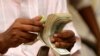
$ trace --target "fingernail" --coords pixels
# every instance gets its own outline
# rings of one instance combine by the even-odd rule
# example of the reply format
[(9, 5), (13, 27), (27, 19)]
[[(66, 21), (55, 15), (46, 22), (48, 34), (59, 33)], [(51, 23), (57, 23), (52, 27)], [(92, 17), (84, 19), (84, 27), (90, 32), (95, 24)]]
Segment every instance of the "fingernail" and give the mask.
[(40, 22), (45, 23), (46, 20), (42, 15), (41, 18)]
[(36, 19), (34, 20), (40, 21), (42, 17), (43, 16), (38, 16), (34, 17)]
[(59, 42), (55, 42), (55, 45), (58, 49), (60, 47), (60, 43)]
[(55, 40), (56, 39), (52, 38), (50, 39), (53, 44), (55, 41)]
[(39, 18), (44, 18), (41, 16), (39, 16)]
[(59, 35), (55, 34), (54, 33), (54, 37), (57, 37)]

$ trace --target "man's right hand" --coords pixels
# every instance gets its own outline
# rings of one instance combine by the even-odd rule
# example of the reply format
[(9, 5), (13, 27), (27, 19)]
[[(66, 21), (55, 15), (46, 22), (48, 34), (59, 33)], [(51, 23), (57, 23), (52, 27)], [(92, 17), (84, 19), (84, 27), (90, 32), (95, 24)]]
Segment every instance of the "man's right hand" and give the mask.
[(31, 32), (38, 32), (42, 30), (43, 28), (41, 21), (40, 23), (41, 17), (37, 16), (39, 17), (35, 17), (34, 19), (20, 18), (16, 19), (15, 21), (8, 30), (2, 33), (1, 34), (4, 46), (3, 49), (5, 47), (9, 48), (10, 47), (15, 47), (23, 43), (27, 43), (35, 40), (37, 36), (38, 35)]

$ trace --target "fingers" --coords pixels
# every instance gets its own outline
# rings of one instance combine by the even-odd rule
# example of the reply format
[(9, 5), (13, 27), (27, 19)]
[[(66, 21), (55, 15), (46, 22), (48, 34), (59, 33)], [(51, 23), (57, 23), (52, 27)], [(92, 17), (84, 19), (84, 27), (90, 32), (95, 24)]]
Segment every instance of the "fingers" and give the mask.
[(37, 17), (33, 18), (33, 20), (38, 21), (40, 21), (42, 18), (42, 16), (35, 16)]
[(42, 18), (42, 16), (38, 16), (32, 19), (34, 23), (34, 25), (38, 26), (42, 26), (42, 23), (40, 21)]
[(67, 42), (71, 42), (72, 43), (76, 41), (75, 35), (73, 31), (69, 30), (64, 30), (66, 31), (63, 31), (59, 33), (53, 34), (55, 35), (51, 38), (51, 42), (57, 42), (55, 41), (59, 42), (63, 41)]
[(16, 19), (14, 23), (3, 33), (6, 40), (6, 41), (10, 47), (15, 47), (21, 44), (22, 43), (27, 43), (35, 40), (37, 36), (36, 34), (30, 33), (32, 32), (36, 32), (37, 33), (43, 29), (43, 28), (41, 21), (40, 23), (41, 17), (38, 16), (33, 19), (24, 18), (20, 18)]
[(50, 39), (52, 43), (64, 41), (60, 38), (54, 37), (53, 37)]
[(14, 27), (17, 29), (19, 29), (23, 31), (27, 31), (30, 32), (28, 31), (33, 32), (38, 32), (43, 29), (41, 28), (43, 27), (29, 25), (23, 25), (19, 24), (21, 25)]
[(67, 48), (71, 46), (76, 42), (75, 38), (71, 38), (70, 40), (68, 39), (64, 40), (60, 38), (51, 38), (51, 42), (55, 44), (55, 46), (59, 48), (59, 47), (62, 48)]
[(19, 18), (14, 22), (17, 23), (30, 25), (41, 26), (42, 24), (40, 21), (42, 17), (40, 16), (38, 16), (32, 19), (26, 18)]
[(68, 48), (73, 46), (73, 44), (72, 43), (64, 42), (55, 42), (55, 46), (59, 48)]
[(54, 34), (55, 37), (60, 37), (64, 39), (71, 38), (69, 37), (74, 37), (75, 35), (73, 31), (71, 30), (66, 30), (64, 31), (63, 31), (59, 33), (58, 32), (55, 36)]
[(76, 41), (75, 35), (73, 31), (69, 30), (65, 30), (65, 31), (60, 32), (53, 35), (55, 36), (51, 37), (51, 41), (54, 45), (55, 44), (56, 47), (61, 48), (68, 48), (73, 46)]
[(35, 38), (36, 40), (37, 35), (32, 33), (27, 32), (23, 31), (25, 32), (17, 30), (16, 31), (14, 34), (18, 36), (19, 38), (23, 38), (29, 40), (30, 41), (34, 41)]
[(60, 37), (56, 38), (58, 37), (54, 38), (53, 37), (50, 39), (52, 43), (59, 42), (63, 42), (74, 43), (76, 42), (76, 37), (72, 37), (67, 39), (59, 38)]
[(42, 30), (43, 27), (41, 21), (40, 23), (41, 17), (37, 16), (39, 17), (35, 17), (34, 19), (30, 19), (22, 18), (17, 19), (13, 25), (14, 30), (15, 29), (19, 29), (25, 31), (40, 32), (38, 31)]
[[(37, 35), (32, 33), (25, 32), (17, 30), (16, 30), (11, 34), (14, 36), (12, 40), (16, 39), (18, 40), (14, 40), (20, 42), (21, 43), (25, 43), (33, 41), (36, 39)], [(18, 41), (19, 40), (21, 41)]]

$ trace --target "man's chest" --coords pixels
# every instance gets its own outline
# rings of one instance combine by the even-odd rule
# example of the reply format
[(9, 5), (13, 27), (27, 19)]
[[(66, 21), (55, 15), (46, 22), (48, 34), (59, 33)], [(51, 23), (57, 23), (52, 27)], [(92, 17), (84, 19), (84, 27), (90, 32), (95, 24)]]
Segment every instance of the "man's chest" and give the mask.
[(0, 27), (3, 27), (1, 28), (0, 28), (0, 32), (1, 32), (7, 29), (8, 27), (9, 29), (9, 27), (17, 18), (24, 17), (32, 18), (39, 15), (48, 16), (46, 15), (54, 13), (58, 13), (62, 12), (60, 13), (67, 12), (68, 12), (66, 4), (66, 0), (61, 1), (63, 0), (41, 0), (43, 1), (39, 0), (0, 0), (0, 7), (1, 5), (0, 12)]
[[(23, 16), (24, 14), (23, 18), (25, 16), (29, 16), (30, 17), (31, 16), (32, 18), (32, 15), (35, 16), (37, 15), (37, 9), (33, 8), (35, 9), (32, 8), (35, 7), (31, 4), (32, 5), (28, 4), (28, 1), (27, 4), (24, 0), (24, 2), (19, 1), (21, 2), (17, 2), (13, 0), (12, 1), (10, 0), (6, 1), (8, 0), (0, 0), (0, 7), (1, 5), (0, 10), (0, 32), (2, 32), (9, 28), (13, 23), (16, 19), (22, 17), (22, 14)], [(31, 13), (35, 12), (34, 13), (34, 14)], [(24, 10), (25, 10), (25, 11), (24, 12)], [(31, 11), (30, 12), (30, 10), (31, 10)]]

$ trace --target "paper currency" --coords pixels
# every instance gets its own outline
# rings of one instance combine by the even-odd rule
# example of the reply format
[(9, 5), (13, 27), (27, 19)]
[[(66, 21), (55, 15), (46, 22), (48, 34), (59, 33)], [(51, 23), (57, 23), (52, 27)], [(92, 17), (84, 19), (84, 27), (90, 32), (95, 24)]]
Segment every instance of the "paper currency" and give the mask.
[[(52, 14), (48, 15), (47, 19), (45, 21), (44, 25), (44, 29), (39, 35), (40, 39), (48, 46), (51, 48), (52, 48), (52, 49), (56, 55), (57, 56), (69, 56), (70, 54), (70, 53), (67, 49), (57, 48), (51, 43), (50, 38), (51, 37), (53, 37), (53, 34), (62, 30), (65, 25), (71, 21), (71, 20), (70, 16), (71, 17), (69, 14), (63, 13), (59, 13), (61, 14)], [(41, 22), (44, 22), (44, 19), (42, 19)]]

